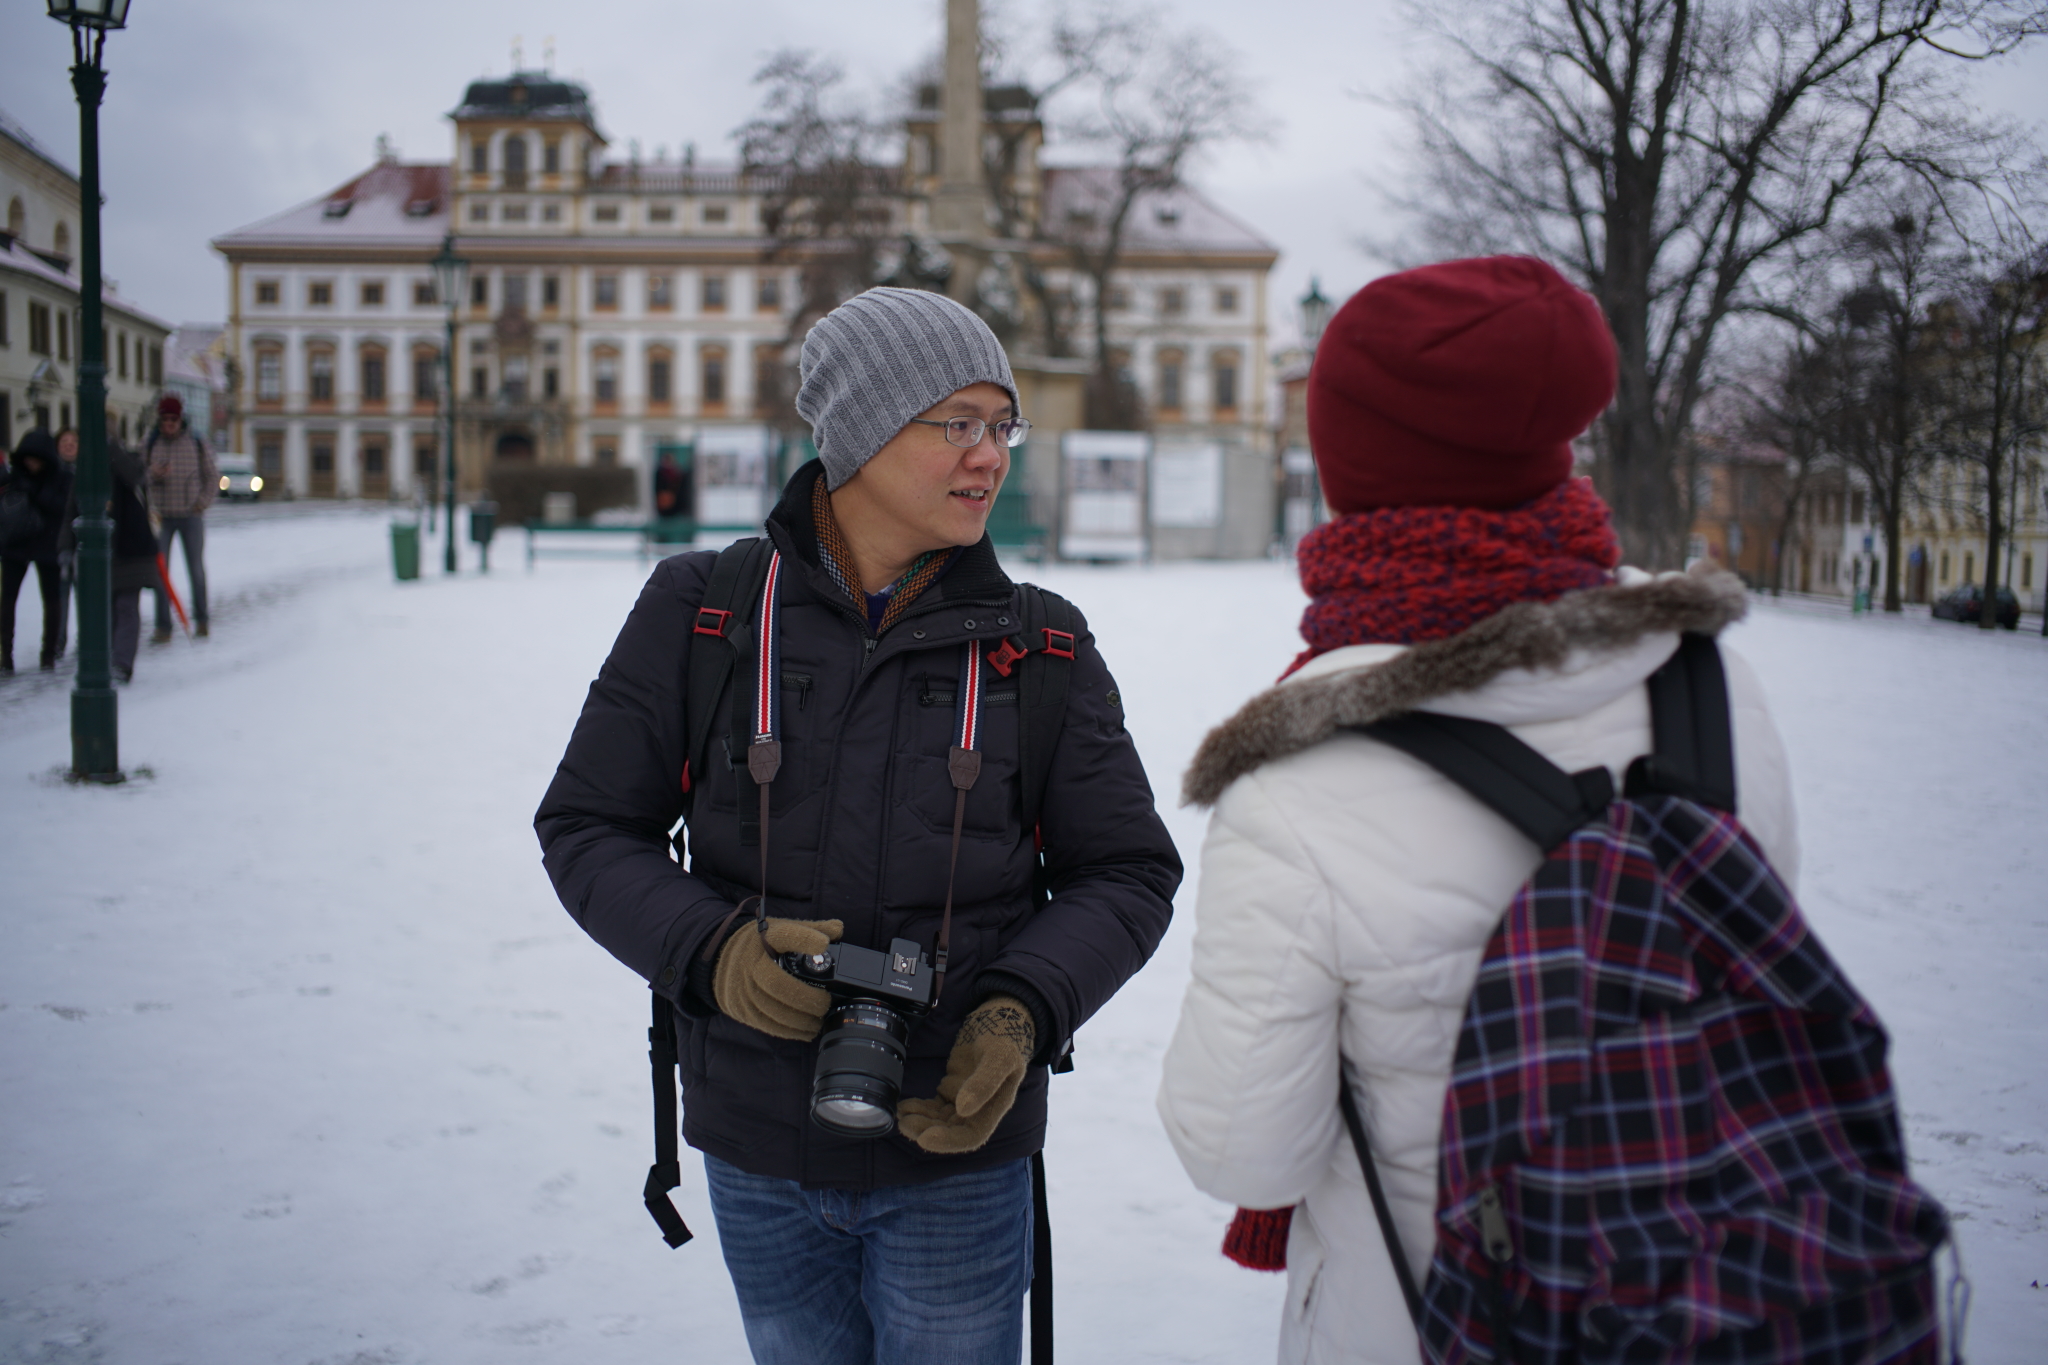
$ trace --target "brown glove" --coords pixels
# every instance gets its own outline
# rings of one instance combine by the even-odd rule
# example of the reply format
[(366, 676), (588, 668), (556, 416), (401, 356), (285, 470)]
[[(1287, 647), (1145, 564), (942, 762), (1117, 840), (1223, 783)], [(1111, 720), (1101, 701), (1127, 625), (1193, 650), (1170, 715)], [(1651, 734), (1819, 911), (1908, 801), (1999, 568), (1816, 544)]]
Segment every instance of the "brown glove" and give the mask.
[(1013, 997), (995, 994), (971, 1012), (959, 1030), (936, 1099), (905, 1099), (898, 1106), (898, 1125), (904, 1135), (932, 1153), (964, 1153), (981, 1148), (1010, 1109), (1035, 1049), (1035, 1022), (1029, 1009)]
[(844, 932), (841, 920), (809, 921), (768, 918), (764, 932), (749, 924), (733, 935), (720, 950), (713, 979), (713, 996), (721, 1012), (736, 1021), (779, 1038), (807, 1041), (816, 1037), (831, 1000), (826, 991), (790, 975), (771, 954), (821, 952)]

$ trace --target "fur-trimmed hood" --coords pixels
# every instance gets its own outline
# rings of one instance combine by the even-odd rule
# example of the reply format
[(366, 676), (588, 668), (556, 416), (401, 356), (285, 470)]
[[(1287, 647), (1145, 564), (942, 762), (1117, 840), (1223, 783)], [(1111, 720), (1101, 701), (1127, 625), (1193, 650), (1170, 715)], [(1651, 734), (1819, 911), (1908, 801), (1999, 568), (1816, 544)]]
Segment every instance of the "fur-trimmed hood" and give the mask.
[(1386, 662), (1276, 686), (1255, 697), (1207, 735), (1183, 779), (1183, 805), (1210, 806), (1233, 781), (1261, 765), (1314, 746), (1340, 728), (1361, 725), (1418, 708), (1431, 699), (1476, 690), (1509, 671), (1559, 669), (1575, 651), (1607, 652), (1627, 648), (1648, 635), (1688, 632), (1715, 634), (1745, 615), (1748, 599), (1740, 579), (1724, 570), (1704, 568), (1689, 574), (1631, 575), (1621, 583), (1567, 594), (1552, 602), (1518, 602), (1451, 637), (1414, 646)]

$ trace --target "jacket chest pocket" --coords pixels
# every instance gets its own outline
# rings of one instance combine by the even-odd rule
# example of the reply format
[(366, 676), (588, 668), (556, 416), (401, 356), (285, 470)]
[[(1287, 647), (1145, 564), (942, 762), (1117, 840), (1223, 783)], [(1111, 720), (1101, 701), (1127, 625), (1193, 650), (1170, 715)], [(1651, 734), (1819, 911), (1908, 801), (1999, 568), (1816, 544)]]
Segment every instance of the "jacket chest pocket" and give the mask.
[[(899, 746), (894, 766), (893, 803), (914, 815), (930, 831), (951, 836), (957, 797), (947, 762), (959, 729), (957, 678), (911, 678), (905, 700), (907, 742)], [(1014, 838), (1017, 832), (1018, 784), (1018, 687), (1014, 681), (990, 678), (984, 683), (983, 706), (977, 748), (982, 757), (980, 773), (967, 795), (962, 833), (988, 838)]]
[[(807, 794), (817, 766), (808, 760), (811, 747), (807, 732), (815, 681), (812, 672), (784, 668), (781, 677), (782, 735), (782, 762), (771, 789), (771, 811), (780, 814)], [(733, 694), (730, 687), (721, 699), (721, 711), (707, 747), (706, 759), (715, 776), (706, 795), (709, 810), (739, 813), (745, 842), (752, 844), (758, 819), (758, 797), (747, 768), (746, 748), (749, 736), (734, 733), (732, 718)], [(749, 689), (741, 704), (749, 704), (752, 684), (736, 673), (736, 683)]]

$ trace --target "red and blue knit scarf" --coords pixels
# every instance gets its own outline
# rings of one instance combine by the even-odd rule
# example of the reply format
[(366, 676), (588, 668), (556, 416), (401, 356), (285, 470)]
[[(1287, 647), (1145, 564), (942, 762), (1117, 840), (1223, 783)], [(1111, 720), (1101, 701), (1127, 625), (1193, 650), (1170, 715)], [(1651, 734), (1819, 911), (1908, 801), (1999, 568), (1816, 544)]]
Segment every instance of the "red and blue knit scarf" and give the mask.
[(1367, 643), (1411, 644), (1450, 637), (1517, 601), (1551, 601), (1569, 592), (1607, 583), (1621, 556), (1608, 509), (1587, 478), (1571, 478), (1522, 507), (1501, 511), (1456, 507), (1392, 507), (1338, 517), (1313, 529), (1301, 541), (1297, 556), (1302, 585), (1312, 600), (1302, 619), (1301, 633), (1308, 646), (1286, 670), (1291, 673), (1318, 655), (1348, 645)]

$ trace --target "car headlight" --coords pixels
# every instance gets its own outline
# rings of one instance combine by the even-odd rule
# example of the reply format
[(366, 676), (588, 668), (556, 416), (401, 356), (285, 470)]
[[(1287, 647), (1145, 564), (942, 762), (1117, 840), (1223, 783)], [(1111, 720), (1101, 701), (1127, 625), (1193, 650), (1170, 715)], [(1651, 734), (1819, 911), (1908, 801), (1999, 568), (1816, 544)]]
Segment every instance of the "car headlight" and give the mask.
[(263, 487), (263, 479), (259, 476), (252, 476), (250, 480), (250, 490), (253, 492), (260, 492)]
[(223, 474), (219, 480), (219, 488), (223, 491), (227, 491), (230, 487), (230, 476)]

